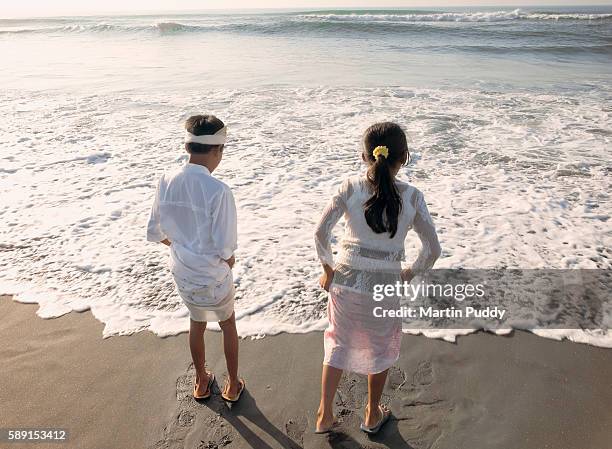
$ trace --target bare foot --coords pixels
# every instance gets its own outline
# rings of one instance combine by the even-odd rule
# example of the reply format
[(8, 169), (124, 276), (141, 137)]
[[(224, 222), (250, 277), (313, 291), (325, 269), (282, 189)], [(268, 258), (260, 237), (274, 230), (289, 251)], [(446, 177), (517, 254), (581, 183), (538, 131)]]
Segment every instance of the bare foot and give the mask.
[(205, 374), (201, 377), (196, 374), (194, 393), (194, 395), (199, 396), (205, 396), (208, 392), (208, 384), (212, 373), (205, 371)]
[(332, 427), (335, 421), (335, 417), (331, 413), (326, 415), (320, 408), (317, 412), (316, 428), (315, 431), (320, 432), (326, 431)]

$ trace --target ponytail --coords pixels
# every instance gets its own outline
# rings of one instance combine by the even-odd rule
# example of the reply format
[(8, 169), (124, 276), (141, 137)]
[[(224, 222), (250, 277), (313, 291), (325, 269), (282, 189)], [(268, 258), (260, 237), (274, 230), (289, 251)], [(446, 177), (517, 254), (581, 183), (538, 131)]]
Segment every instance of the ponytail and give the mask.
[(364, 158), (370, 165), (367, 174), (367, 179), (374, 194), (364, 204), (366, 223), (377, 234), (388, 232), (393, 239), (397, 231), (399, 216), (402, 210), (402, 200), (394, 178), (391, 173), (391, 169), (400, 161), (407, 156), (407, 146), (405, 134), (399, 125), (388, 122), (373, 125), (367, 130), (364, 139)]

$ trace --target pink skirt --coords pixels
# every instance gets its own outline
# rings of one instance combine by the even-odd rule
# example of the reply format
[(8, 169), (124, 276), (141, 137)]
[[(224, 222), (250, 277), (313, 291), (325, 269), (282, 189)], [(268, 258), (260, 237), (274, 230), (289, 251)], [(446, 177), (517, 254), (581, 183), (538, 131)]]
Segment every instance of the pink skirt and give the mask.
[(324, 364), (340, 369), (361, 374), (374, 374), (382, 372), (389, 368), (398, 360), (400, 351), (402, 332), (402, 318), (376, 317), (373, 308), (378, 307), (384, 309), (399, 309), (399, 298), (387, 298), (379, 302), (373, 300), (372, 294), (358, 291), (338, 285), (332, 284), (330, 290), (327, 311), (329, 324), (324, 334), (324, 345), (325, 351)]

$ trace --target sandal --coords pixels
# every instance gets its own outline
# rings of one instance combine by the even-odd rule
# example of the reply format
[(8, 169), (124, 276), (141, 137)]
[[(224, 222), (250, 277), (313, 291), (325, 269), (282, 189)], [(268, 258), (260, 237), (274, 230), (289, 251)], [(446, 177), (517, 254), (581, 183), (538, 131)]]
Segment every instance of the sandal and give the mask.
[(224, 400), (231, 403), (237, 403), (240, 398), (242, 394), (245, 389), (246, 385), (244, 379), (239, 379), (240, 388), (236, 395), (233, 397), (228, 396), (225, 391), (226, 391), (226, 387), (229, 386), (229, 380), (226, 380), (226, 384), (223, 391), (221, 395)]
[(374, 435), (374, 434), (378, 433), (383, 426), (389, 419), (391, 415), (391, 411), (387, 408), (380, 405), (379, 406), (382, 415), (380, 421), (376, 425), (372, 426), (367, 426), (363, 423), (361, 423), (360, 428), (362, 431), (370, 435)]
[(200, 396), (196, 395), (196, 387), (194, 383), (193, 398), (196, 400), (204, 400), (210, 398), (212, 395), (212, 387), (215, 380), (215, 377), (213, 373), (208, 373), (208, 381), (207, 386), (206, 393)]
[(338, 424), (337, 418), (335, 416), (334, 419), (332, 423), (329, 427), (323, 428), (315, 428), (314, 434), (323, 434), (330, 433), (334, 427)]

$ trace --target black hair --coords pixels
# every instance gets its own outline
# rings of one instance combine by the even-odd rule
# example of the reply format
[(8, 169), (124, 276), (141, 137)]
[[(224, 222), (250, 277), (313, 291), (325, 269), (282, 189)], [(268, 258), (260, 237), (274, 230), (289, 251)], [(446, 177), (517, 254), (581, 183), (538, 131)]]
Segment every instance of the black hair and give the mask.
[[(406, 135), (398, 124), (391, 122), (381, 122), (370, 126), (366, 131), (363, 138), (364, 151), (363, 158), (369, 165), (367, 173), (367, 179), (374, 194), (365, 203), (365, 218), (370, 228), (377, 234), (388, 232), (391, 239), (396, 235), (398, 225), (398, 221), (402, 208), (402, 200), (390, 169), (400, 162), (405, 163), (409, 156)], [(374, 151), (379, 145), (387, 148), (388, 154), (385, 158), (382, 154), (375, 158)]]
[[(202, 135), (213, 135), (225, 126), (223, 122), (214, 115), (194, 115), (187, 119), (185, 123), (185, 129), (190, 133), (197, 136)], [(214, 145), (195, 143), (191, 142), (189, 143), (185, 143), (186, 152), (199, 154), (206, 153), (223, 145)]]

